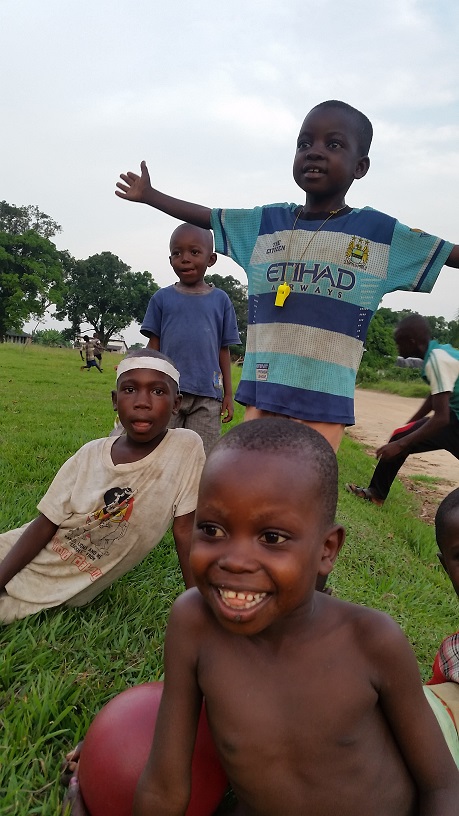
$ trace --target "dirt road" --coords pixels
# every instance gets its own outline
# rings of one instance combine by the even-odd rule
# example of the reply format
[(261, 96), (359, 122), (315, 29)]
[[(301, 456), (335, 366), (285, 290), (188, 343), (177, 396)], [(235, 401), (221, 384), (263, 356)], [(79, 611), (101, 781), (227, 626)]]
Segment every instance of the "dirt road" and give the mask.
[[(368, 445), (370, 455), (374, 455), (376, 449), (388, 439), (392, 430), (405, 424), (415, 412), (423, 400), (420, 400), (362, 389), (357, 389), (355, 402), (356, 418), (356, 425), (347, 429), (347, 434), (358, 441)], [(426, 488), (426, 496), (436, 499), (436, 503), (459, 484), (459, 461), (446, 451), (439, 451), (410, 456), (400, 472), (401, 478), (421, 474), (440, 479), (434, 492), (437, 496), (432, 496), (432, 491)], [(418, 481), (415, 485), (408, 480), (407, 486), (424, 494), (424, 489)], [(426, 506), (426, 515), (432, 515)]]

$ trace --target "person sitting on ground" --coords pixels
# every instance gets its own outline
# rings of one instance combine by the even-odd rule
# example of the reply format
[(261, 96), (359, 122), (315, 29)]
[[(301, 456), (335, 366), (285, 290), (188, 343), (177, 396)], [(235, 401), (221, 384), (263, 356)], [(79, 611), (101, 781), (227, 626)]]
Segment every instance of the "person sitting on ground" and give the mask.
[(96, 367), (100, 373), (103, 371), (98, 362), (95, 358), (95, 343), (94, 339), (90, 339), (86, 334), (83, 338), (85, 345), (85, 349), (86, 365), (80, 367), (80, 370), (91, 370), (92, 367)]
[(430, 386), (431, 394), (404, 427), (394, 432), (388, 443), (378, 448), (376, 455), (379, 459), (368, 488), (360, 487), (353, 483), (346, 484), (346, 489), (357, 497), (371, 502), (377, 505), (382, 505), (387, 497), (398, 472), (409, 455), (437, 450), (447, 450), (459, 460), (459, 350), (431, 339), (429, 322), (421, 315), (413, 314), (402, 319), (396, 328), (394, 336), (400, 355), (404, 357), (419, 357), (423, 359), (422, 377)]
[(269, 415), (284, 415), (316, 427), (337, 451), (346, 425), (354, 424), (354, 397), (355, 381), (370, 320), (384, 294), (400, 289), (430, 292), (444, 264), (459, 268), (459, 246), (398, 223), (396, 219), (370, 207), (356, 208), (347, 205), (345, 197), (353, 182), (366, 176), (370, 165), (368, 154), (374, 132), (370, 121), (361, 111), (339, 100), (327, 100), (313, 107), (306, 116), (297, 138), (293, 169), (294, 180), (306, 196), (304, 205), (277, 203), (246, 209), (212, 209), (172, 197), (152, 187), (146, 163), (142, 162), (140, 175), (132, 172), (122, 174), (115, 194), (127, 200), (144, 203), (177, 218), (214, 231), (216, 250), (232, 259), (245, 270), (248, 278), (249, 313), (246, 354), (236, 400), (246, 406), (246, 419)]
[(173, 285), (158, 290), (150, 300), (141, 328), (141, 333), (149, 338), (148, 348), (160, 350), (173, 359), (181, 372), (181, 384), (182, 402), (178, 413), (171, 418), (170, 427), (185, 427), (195, 431), (202, 437), (206, 456), (221, 434), (221, 422), (230, 422), (234, 415), (229, 345), (240, 343), (235, 311), (230, 299), (225, 292), (204, 281), (207, 269), (216, 263), (217, 257), (213, 250), (213, 237), (211, 232), (189, 224), (182, 224), (173, 231), (170, 241), (170, 263), (179, 281)]
[(97, 439), (86, 444), (60, 468), (49, 489), (38, 505), (40, 515), (30, 523), (0, 535), (0, 622), (6, 623), (57, 605), (82, 606), (141, 561), (160, 541), (171, 523), (180, 565), (186, 586), (194, 584), (189, 565), (189, 553), (199, 480), (205, 458), (202, 442), (198, 435), (186, 429), (168, 430), (167, 426), (172, 413), (178, 410), (180, 403), (178, 371), (164, 354), (146, 349), (128, 354), (118, 366), (116, 391), (112, 391), (112, 400), (126, 431), (121, 437)]
[[(432, 698), (428, 697), (440, 722), (451, 751), (459, 768), (459, 631), (444, 638), (436, 656), (433, 667), (433, 674), (427, 686), (427, 691), (431, 691), (435, 696), (436, 705), (432, 705)], [(437, 511), (435, 519), (436, 538), (439, 549), (439, 559), (450, 579), (457, 596), (459, 596), (459, 488), (457, 488), (442, 501)]]
[(333, 450), (320, 434), (296, 422), (273, 418), (244, 423), (230, 430), (213, 449), (204, 468), (200, 486), (190, 561), (197, 587), (186, 592), (174, 603), (167, 628), (165, 650), (165, 683), (151, 754), (137, 788), (134, 816), (184, 816), (189, 799), (191, 758), (201, 704), (205, 697), (208, 722), (222, 764), (238, 800), (236, 813), (242, 816), (305, 816), (350, 816), (412, 816), (416, 813), (434, 816), (456, 816), (459, 798), (459, 775), (424, 694), (414, 654), (397, 624), (383, 613), (315, 592), (316, 577), (330, 573), (345, 532), (335, 521), (337, 494), (337, 465)]

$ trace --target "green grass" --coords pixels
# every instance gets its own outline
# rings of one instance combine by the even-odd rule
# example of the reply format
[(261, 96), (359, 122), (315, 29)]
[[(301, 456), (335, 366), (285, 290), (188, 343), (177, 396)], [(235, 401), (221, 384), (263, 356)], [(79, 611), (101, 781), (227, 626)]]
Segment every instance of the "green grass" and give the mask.
[[(1, 653), (0, 692), (0, 811), (5, 816), (55, 815), (59, 813), (58, 767), (63, 754), (83, 735), (96, 712), (115, 694), (130, 685), (159, 678), (162, 673), (162, 643), (168, 611), (174, 598), (183, 590), (172, 539), (169, 534), (141, 565), (82, 609), (51, 610), (0, 629)], [(346, 480), (366, 484), (374, 463), (357, 443), (345, 438), (339, 454), (340, 476), (339, 521), (347, 527), (347, 540), (330, 581), (338, 596), (382, 609), (393, 615), (401, 624), (416, 651), (423, 676), (427, 678), (436, 649), (444, 635), (457, 628), (457, 608), (452, 589), (437, 563), (433, 529), (417, 519), (417, 500), (397, 482), (383, 508), (358, 501), (342, 489)], [(0, 476), (1, 480), (0, 531), (16, 526), (36, 515), (36, 504), (63, 461), (87, 440), (107, 434), (114, 420), (110, 397), (117, 357), (104, 355), (104, 373), (80, 371), (77, 351), (0, 345)], [(237, 405), (233, 423), (242, 420), (243, 409)], [(233, 369), (235, 384), (240, 376), (240, 368)]]
[(367, 382), (363, 381), (358, 383), (359, 388), (372, 390), (399, 395), (405, 397), (420, 398), (424, 399), (429, 395), (430, 391), (428, 385), (421, 380), (409, 381), (386, 380), (382, 379), (375, 382)]

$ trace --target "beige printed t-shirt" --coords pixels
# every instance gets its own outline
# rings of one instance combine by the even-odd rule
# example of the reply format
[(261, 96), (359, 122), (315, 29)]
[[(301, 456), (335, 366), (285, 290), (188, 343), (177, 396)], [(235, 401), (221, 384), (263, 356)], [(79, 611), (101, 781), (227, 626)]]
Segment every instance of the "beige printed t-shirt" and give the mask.
[[(117, 439), (107, 438), (91, 441), (85, 445), (61, 467), (47, 492), (38, 505), (38, 510), (60, 528), (43, 550), (6, 585), (7, 598), (0, 597), (0, 620), (7, 618), (2, 613), (2, 603), (15, 599), (22, 605), (29, 603), (37, 607), (34, 611), (64, 603), (76, 606), (84, 605), (115, 580), (137, 565), (159, 542), (175, 517), (191, 513), (196, 507), (199, 481), (205, 458), (201, 438), (189, 429), (170, 429), (158, 447), (144, 459), (131, 463), (114, 465), (111, 458), (111, 447)], [(24, 527), (0, 535), (0, 558), (4, 557), (24, 529)]]

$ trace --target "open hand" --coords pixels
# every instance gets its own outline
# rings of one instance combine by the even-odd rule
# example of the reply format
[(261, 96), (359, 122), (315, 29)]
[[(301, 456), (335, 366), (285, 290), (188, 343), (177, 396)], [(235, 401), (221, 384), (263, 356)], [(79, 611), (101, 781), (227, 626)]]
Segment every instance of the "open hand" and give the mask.
[(401, 440), (397, 441), (390, 442), (380, 447), (376, 452), (376, 457), (381, 460), (386, 461), (390, 460), (396, 457), (402, 453), (405, 448)]
[(117, 182), (116, 186), (120, 189), (115, 190), (115, 193), (118, 197), (132, 201), (147, 203), (148, 195), (152, 189), (150, 179), (149, 172), (145, 161), (142, 161), (140, 166), (141, 172), (140, 176), (130, 171), (125, 174), (121, 174), (120, 177), (124, 183)]
[(233, 417), (234, 413), (234, 407), (233, 400), (229, 397), (225, 396), (222, 402), (221, 411), (222, 422), (227, 423), (231, 421)]

